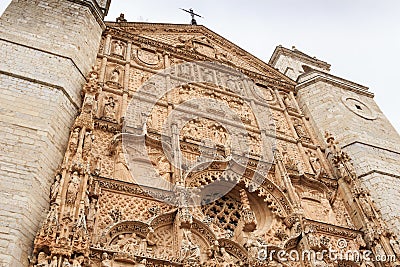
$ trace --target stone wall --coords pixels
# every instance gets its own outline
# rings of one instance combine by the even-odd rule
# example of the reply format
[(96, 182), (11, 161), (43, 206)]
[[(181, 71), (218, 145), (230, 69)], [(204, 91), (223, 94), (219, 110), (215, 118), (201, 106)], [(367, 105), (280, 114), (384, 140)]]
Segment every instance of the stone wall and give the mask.
[(56, 169), (60, 164), (65, 151), (71, 125), (81, 102), (79, 93), (85, 80), (84, 76), (94, 63), (103, 27), (102, 18), (102, 11), (88, 1), (48, 0), (13, 0), (0, 19), (0, 57), (0, 88), (2, 97), (0, 99), (0, 135), (2, 136), (0, 146), (0, 174), (1, 178), (0, 197), (0, 266), (27, 266), (33, 239), (46, 214), (48, 206), (48, 191)]
[(297, 97), (301, 108), (310, 118), (311, 125), (316, 129), (321, 141), (325, 131), (331, 132), (343, 148), (351, 157), (359, 177), (371, 192), (372, 198), (380, 209), (383, 217), (394, 231), (399, 233), (400, 227), (400, 209), (398, 205), (400, 201), (400, 160), (400, 137), (396, 131), (381, 111), (373, 99), (373, 96), (361, 87), (358, 91), (354, 88), (347, 87), (350, 83), (345, 86), (338, 82), (344, 82), (331, 76), (332, 81), (323, 80), (307, 83), (307, 78), (300, 78)]

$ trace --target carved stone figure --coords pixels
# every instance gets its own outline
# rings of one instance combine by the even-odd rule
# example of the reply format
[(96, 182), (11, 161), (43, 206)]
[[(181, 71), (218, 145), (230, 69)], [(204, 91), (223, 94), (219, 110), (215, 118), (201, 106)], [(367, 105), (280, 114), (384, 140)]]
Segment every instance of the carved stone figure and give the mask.
[(68, 205), (72, 205), (75, 203), (79, 190), (79, 186), (80, 180), (78, 172), (76, 172), (76, 171), (72, 173), (68, 187), (66, 195), (66, 204)]
[(107, 253), (105, 252), (103, 252), (102, 256), (101, 267), (112, 267), (112, 262), (109, 258)]
[(92, 149), (92, 144), (94, 140), (94, 135), (90, 132), (92, 131), (87, 131), (85, 134), (83, 148), (83, 157), (86, 158), (90, 155), (91, 147)]
[(309, 161), (317, 177), (319, 177), (322, 171), (322, 167), (320, 163), (319, 159), (314, 152), (310, 151), (308, 151), (308, 155)]
[(309, 232), (307, 235), (307, 237), (310, 247), (315, 248), (313, 247), (318, 247), (320, 245), (320, 241), (315, 235), (313, 232)]
[(301, 137), (306, 137), (307, 135), (302, 123), (299, 119), (295, 118), (297, 119), (294, 119), (294, 127), (298, 136)]
[(125, 181), (131, 181), (131, 173), (129, 172), (129, 168), (126, 162), (124, 152), (123, 154), (122, 148), (121, 146), (117, 146), (115, 156), (115, 158), (114, 177), (120, 180)]
[(57, 256), (54, 255), (52, 258), (51, 262), (50, 263), (49, 267), (58, 267), (58, 260)]
[(259, 252), (263, 247), (257, 237), (256, 238), (253, 234), (251, 235), (250, 235), (246, 242), (244, 246), (248, 251), (249, 258), (249, 262), (257, 261)]
[(220, 248), (219, 243), (216, 239), (213, 244), (210, 247), (207, 252), (207, 254), (210, 260), (211, 259), (218, 259), (216, 258), (220, 257)]
[(257, 221), (255, 215), (250, 206), (250, 205), (246, 191), (243, 189), (240, 190), (240, 194), (242, 205), (242, 209), (241, 213), (244, 225), (242, 229), (246, 232), (250, 232), (255, 230), (257, 226)]
[(100, 175), (102, 169), (101, 164), (101, 159), (100, 157), (96, 157), (94, 161), (93, 167), (94, 165), (93, 174), (96, 175)]
[(57, 174), (55, 177), (55, 179), (50, 189), (50, 201), (51, 203), (55, 201), (59, 191), (60, 186), (61, 174)]
[(77, 150), (78, 145), (79, 141), (80, 128), (78, 127), (76, 127), (72, 132), (70, 138), (69, 147), (72, 154), (74, 154)]
[(199, 246), (194, 243), (193, 240), (191, 232), (187, 230), (183, 230), (183, 237), (180, 250), (180, 260), (184, 262), (198, 262), (200, 258), (200, 250)]
[(66, 258), (64, 258), (62, 263), (62, 267), (71, 267), (71, 265), (68, 259)]
[(123, 251), (126, 252), (130, 253), (135, 254), (138, 252), (140, 245), (141, 240), (135, 233), (131, 233), (133, 234), (128, 238), (124, 240), (124, 242)]
[(292, 102), (289, 96), (290, 95), (284, 94), (283, 97), (283, 101), (286, 107), (290, 109), (294, 109), (294, 107)]
[(82, 264), (84, 260), (84, 257), (82, 256), (78, 256), (77, 258), (73, 259), (72, 267), (82, 267)]
[(113, 50), (114, 54), (122, 56), (123, 48), (121, 41), (116, 41), (114, 44), (114, 48)]
[(82, 111), (88, 113), (93, 112), (91, 111), (95, 112), (97, 105), (97, 101), (95, 99), (94, 95), (87, 94), (84, 99), (84, 102), (82, 107)]
[(127, 20), (125, 18), (123, 13), (121, 13), (119, 17), (116, 18), (116, 22), (127, 22)]
[(48, 255), (46, 253), (42, 252), (41, 251), (38, 255), (37, 260), (37, 264), (34, 266), (39, 267), (47, 267), (49, 266), (48, 261)]
[(118, 70), (113, 70), (111, 74), (110, 81), (111, 79), (111, 82), (118, 84), (119, 82), (119, 76), (120, 74)]
[(114, 97), (109, 97), (108, 100), (104, 106), (103, 117), (103, 118), (108, 120), (115, 121), (116, 111), (116, 104), (113, 98)]

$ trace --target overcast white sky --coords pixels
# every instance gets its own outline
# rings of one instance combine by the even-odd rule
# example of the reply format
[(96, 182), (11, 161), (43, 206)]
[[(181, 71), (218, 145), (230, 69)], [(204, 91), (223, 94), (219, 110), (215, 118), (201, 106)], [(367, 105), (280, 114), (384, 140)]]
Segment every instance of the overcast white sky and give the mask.
[[(314, 56), (331, 64), (331, 73), (369, 87), (375, 95), (375, 99), (385, 114), (400, 133), (400, 119), (398, 113), (400, 106), (399, 64), (400, 60), (400, 1), (396, 0), (328, 0), (278, 0), (245, 1), (241, 0), (171, 0), (165, 1), (143, 0), (112, 0), (110, 10), (106, 20), (114, 21), (120, 13), (124, 13), (128, 21), (175, 23), (190, 23), (190, 16), (178, 8), (192, 9), (204, 17), (197, 19), (198, 24), (202, 24), (248, 51), (267, 63), (275, 47), (280, 44), (286, 47), (290, 48), (294, 45), (300, 50), (310, 55)], [(0, 9), (5, 6), (10, 0), (0, 0)]]

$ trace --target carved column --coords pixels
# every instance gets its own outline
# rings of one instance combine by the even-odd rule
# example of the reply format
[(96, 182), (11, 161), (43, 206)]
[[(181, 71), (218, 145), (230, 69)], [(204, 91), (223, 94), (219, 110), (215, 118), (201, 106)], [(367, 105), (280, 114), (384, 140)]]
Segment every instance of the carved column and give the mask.
[(176, 123), (172, 124), (172, 130), (171, 128), (172, 134), (171, 138), (172, 140), (172, 147), (173, 155), (172, 153), (173, 159), (173, 164), (172, 168), (173, 172), (172, 182), (174, 183), (178, 183), (183, 184), (185, 181), (182, 180), (182, 171), (180, 168), (182, 161), (180, 148), (179, 131), (178, 125)]
[(129, 41), (127, 46), (126, 53), (126, 62), (124, 72), (123, 92), (122, 96), (121, 115), (122, 119), (124, 117), (127, 109), (128, 104), (129, 86), (130, 67), (130, 63), (131, 53), (132, 43), (130, 42)]

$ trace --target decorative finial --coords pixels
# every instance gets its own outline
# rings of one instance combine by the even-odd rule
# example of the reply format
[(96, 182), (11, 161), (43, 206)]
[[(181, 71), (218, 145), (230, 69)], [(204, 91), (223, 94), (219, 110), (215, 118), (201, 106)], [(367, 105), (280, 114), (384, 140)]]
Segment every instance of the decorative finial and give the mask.
[(197, 25), (197, 23), (195, 19), (195, 16), (202, 18), (203, 18), (203, 17), (195, 13), (194, 12), (192, 8), (188, 9), (190, 10), (182, 9), (182, 8), (180, 9), (190, 14), (192, 19), (191, 21), (191, 25)]

